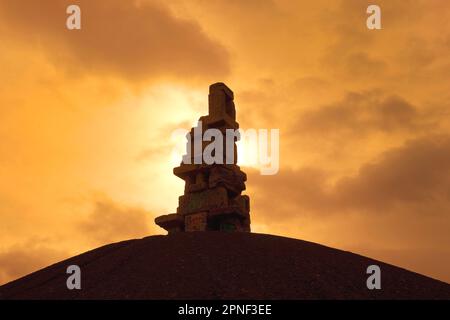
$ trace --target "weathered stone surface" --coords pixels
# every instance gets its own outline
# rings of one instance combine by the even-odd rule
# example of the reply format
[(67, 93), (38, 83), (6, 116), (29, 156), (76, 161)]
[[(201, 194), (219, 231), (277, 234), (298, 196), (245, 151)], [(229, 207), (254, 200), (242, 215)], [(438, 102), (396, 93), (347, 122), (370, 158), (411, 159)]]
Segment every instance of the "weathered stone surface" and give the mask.
[(243, 212), (247, 212), (247, 214), (250, 210), (250, 201), (248, 196), (246, 195), (240, 195), (238, 196), (232, 200), (232, 205), (239, 207)]
[(225, 84), (221, 83), (217, 83), (210, 86), (209, 99), (209, 113), (207, 117), (203, 117), (203, 121), (207, 126), (212, 127), (212, 126), (216, 127), (225, 126), (228, 128), (236, 128), (240, 127), (236, 121), (236, 112), (234, 102), (234, 94)]
[(205, 173), (203, 172), (198, 172), (195, 177), (195, 183), (187, 183), (188, 187), (187, 188), (187, 192), (190, 193), (202, 191), (208, 188), (208, 183), (206, 180)]
[(186, 214), (195, 212), (208, 210), (214, 208), (223, 207), (228, 206), (228, 195), (226, 189), (222, 187), (217, 187), (217, 188), (205, 190), (200, 192), (196, 192), (187, 194), (179, 198), (179, 208), (178, 213), (182, 214)]
[(231, 167), (219, 166), (215, 166), (211, 168), (209, 178), (209, 187), (212, 188), (219, 186), (225, 187), (232, 197), (239, 194), (245, 189), (245, 185), (246, 175), (242, 173), (239, 169), (232, 169)]
[(236, 112), (234, 102), (234, 94), (225, 84), (221, 83), (216, 83), (211, 85), (209, 89), (209, 116), (213, 118), (220, 117), (226, 115), (232, 119), (232, 120), (236, 120)]
[(165, 229), (169, 232), (169, 234), (176, 232), (184, 231), (184, 221), (182, 217), (180, 215), (176, 214), (167, 214), (169, 215), (164, 215), (160, 216), (155, 219), (155, 223), (159, 226)]
[(185, 216), (185, 230), (186, 232), (197, 231), (206, 231), (207, 229), (207, 212), (199, 212), (201, 213), (190, 214)]
[(179, 166), (174, 168), (173, 171), (174, 175), (175, 175), (184, 180), (190, 177), (196, 176), (195, 175), (195, 174), (199, 169), (201, 166), (197, 164), (184, 164), (184, 163)]

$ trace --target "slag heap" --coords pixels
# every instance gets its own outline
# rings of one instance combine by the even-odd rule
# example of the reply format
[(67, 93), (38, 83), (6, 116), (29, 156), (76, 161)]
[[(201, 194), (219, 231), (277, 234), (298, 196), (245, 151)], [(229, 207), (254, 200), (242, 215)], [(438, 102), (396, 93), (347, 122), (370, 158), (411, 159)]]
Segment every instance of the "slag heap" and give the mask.
[[(246, 175), (237, 164), (237, 153), (236, 142), (238, 138), (237, 134), (232, 140), (233, 154), (227, 157), (226, 138), (226, 129), (238, 130), (239, 125), (236, 121), (236, 113), (233, 93), (224, 83), (217, 83), (210, 86), (209, 91), (209, 115), (200, 117), (197, 127), (191, 129), (187, 136), (188, 141), (187, 146), (189, 152), (184, 156), (181, 164), (173, 170), (174, 174), (185, 181), (184, 195), (179, 197), (179, 205), (176, 213), (160, 216), (155, 219), (156, 224), (167, 230), (169, 234), (176, 232), (203, 231), (233, 231), (250, 232), (249, 197), (241, 194), (245, 187)], [(211, 164), (206, 164), (202, 156), (203, 152), (211, 141), (202, 141), (200, 150), (194, 150), (194, 139), (202, 139), (198, 135), (202, 136), (207, 129), (217, 129), (221, 131), (223, 137), (223, 159), (222, 164), (215, 162)], [(197, 138), (193, 135), (197, 132)]]

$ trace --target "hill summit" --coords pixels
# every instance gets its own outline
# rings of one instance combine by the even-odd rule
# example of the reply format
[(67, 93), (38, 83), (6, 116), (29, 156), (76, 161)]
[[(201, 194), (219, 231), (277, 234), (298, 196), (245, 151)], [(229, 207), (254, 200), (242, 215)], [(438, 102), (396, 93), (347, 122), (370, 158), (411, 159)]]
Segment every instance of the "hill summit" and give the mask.
[[(154, 236), (110, 244), (57, 263), (0, 287), (0, 299), (450, 299), (450, 285), (404, 269), (352, 253), (305, 241), (271, 235), (241, 232), (181, 232), (166, 236)], [(69, 265), (78, 265), (81, 271), (81, 290), (69, 290), (65, 284), (69, 276), (66, 272)], [(366, 283), (369, 276), (366, 272), (368, 265), (378, 265), (381, 271), (381, 289), (368, 290)]]

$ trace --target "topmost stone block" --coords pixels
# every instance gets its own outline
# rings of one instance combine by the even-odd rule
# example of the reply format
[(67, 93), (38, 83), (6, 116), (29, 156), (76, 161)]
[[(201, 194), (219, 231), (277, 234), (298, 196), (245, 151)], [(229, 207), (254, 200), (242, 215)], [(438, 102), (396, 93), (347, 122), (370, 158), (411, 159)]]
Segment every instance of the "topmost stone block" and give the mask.
[(225, 83), (218, 83), (212, 84), (209, 88), (209, 115), (201, 119), (210, 127), (219, 127), (224, 126), (230, 128), (238, 128), (238, 124), (236, 121), (236, 111), (234, 103), (234, 96), (233, 91), (224, 84)]

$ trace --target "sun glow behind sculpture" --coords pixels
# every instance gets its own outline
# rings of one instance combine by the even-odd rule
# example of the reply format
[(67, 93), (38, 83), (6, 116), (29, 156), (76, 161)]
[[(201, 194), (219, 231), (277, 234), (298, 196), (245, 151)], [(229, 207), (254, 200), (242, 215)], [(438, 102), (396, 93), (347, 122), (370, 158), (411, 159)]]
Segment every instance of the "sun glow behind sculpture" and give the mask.
[[(238, 159), (237, 163), (239, 166), (252, 168), (256, 169), (260, 169), (262, 165), (259, 158), (259, 150), (257, 141), (253, 141), (244, 137), (237, 142), (237, 147)], [(180, 128), (174, 129), (171, 134), (169, 143), (171, 147), (171, 151), (169, 155), (168, 155), (170, 163), (173, 166), (177, 165), (181, 162), (182, 158), (186, 153), (186, 135), (189, 131), (185, 128)], [(195, 126), (195, 122), (191, 125)]]
[(243, 140), (237, 141), (238, 159), (237, 165), (244, 167), (249, 167), (257, 169), (259, 169), (261, 166), (258, 159), (258, 147), (256, 143), (253, 143), (249, 141)]

